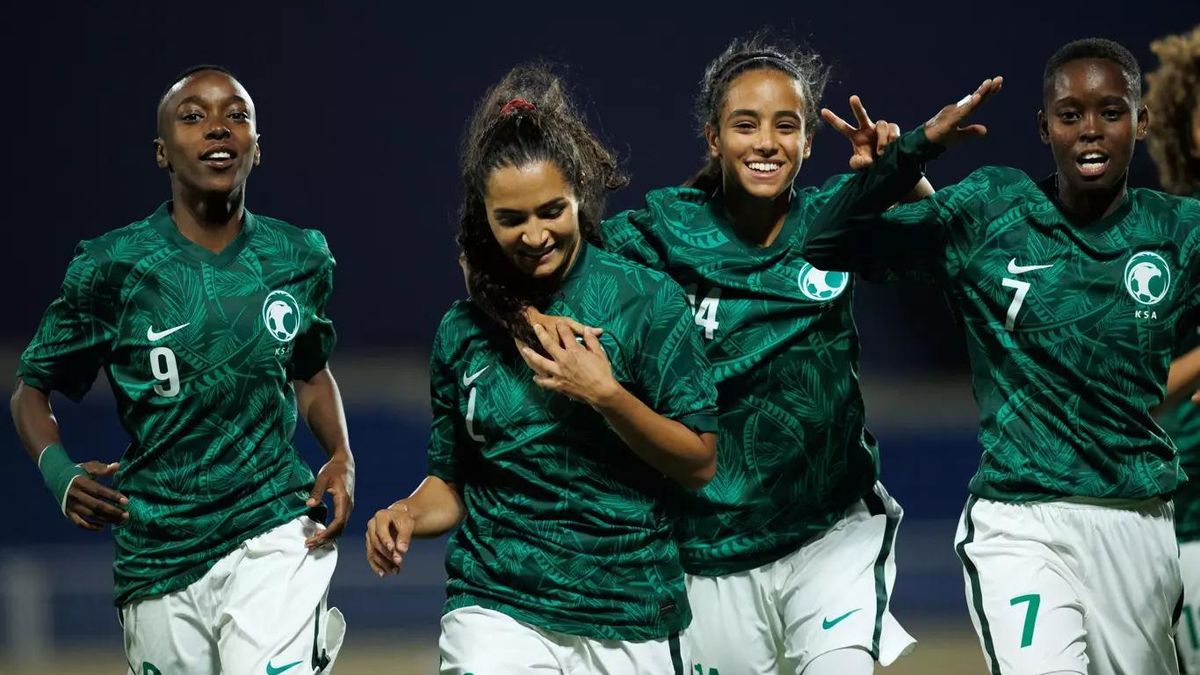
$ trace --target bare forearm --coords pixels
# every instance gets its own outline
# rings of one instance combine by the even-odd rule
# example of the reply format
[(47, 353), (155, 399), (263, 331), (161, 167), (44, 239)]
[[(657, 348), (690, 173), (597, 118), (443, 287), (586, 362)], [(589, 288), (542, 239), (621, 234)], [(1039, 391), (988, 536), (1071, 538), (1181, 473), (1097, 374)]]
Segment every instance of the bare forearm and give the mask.
[(1185, 399), (1200, 386), (1200, 348), (1196, 348), (1172, 361), (1168, 375), (1164, 402), (1153, 412), (1157, 415), (1176, 404)]
[(646, 463), (689, 488), (699, 489), (711, 479), (716, 470), (715, 434), (699, 434), (681, 423), (658, 414), (622, 387), (618, 387), (614, 393), (594, 406), (631, 450)]
[(397, 501), (389, 508), (393, 509), (400, 508), (406, 510), (414, 523), (412, 535), (419, 538), (432, 538), (440, 536), (457, 526), (465, 515), (465, 507), (460, 495), (454, 485), (434, 476), (428, 476), (409, 497)]
[(42, 450), (48, 446), (60, 442), (60, 435), (56, 419), (51, 408), (48, 395), (18, 379), (17, 385), (10, 400), (10, 410), (14, 424), (25, 450), (31, 459), (36, 463)]
[(321, 447), (331, 459), (340, 455), (348, 459), (352, 459), (348, 437), (348, 431), (341, 397), (336, 381), (328, 368), (324, 368), (307, 381), (297, 381), (297, 399), (299, 412)]

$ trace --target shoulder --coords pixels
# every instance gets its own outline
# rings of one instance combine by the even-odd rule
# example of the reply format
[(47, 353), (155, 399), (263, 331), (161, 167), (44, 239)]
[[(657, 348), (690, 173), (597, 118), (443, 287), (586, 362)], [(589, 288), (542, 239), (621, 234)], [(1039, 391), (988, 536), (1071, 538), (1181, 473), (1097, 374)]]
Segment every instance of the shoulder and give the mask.
[(75, 256), (85, 255), (100, 266), (109, 263), (137, 262), (151, 252), (162, 248), (162, 238), (151, 225), (151, 219), (147, 217), (124, 226), (107, 232), (97, 237), (79, 242), (75, 250)]
[(990, 221), (1012, 208), (1026, 208), (1047, 202), (1045, 195), (1037, 183), (1021, 170), (1009, 167), (995, 166), (984, 166), (975, 170), (960, 182), (937, 190), (934, 195), (940, 194), (939, 201), (948, 205), (971, 206), (970, 211), (983, 220)]
[(708, 197), (703, 191), (684, 187), (669, 187), (653, 190), (647, 193), (642, 207), (621, 212), (605, 221), (606, 229), (622, 225), (633, 224), (645, 230), (669, 228), (689, 219), (692, 215), (703, 210), (707, 205)]
[(603, 249), (592, 246), (588, 254), (593, 268), (588, 272), (607, 271), (619, 280), (642, 289), (657, 289), (662, 286), (678, 286), (668, 274), (649, 268)]
[(288, 245), (305, 253), (329, 266), (335, 265), (335, 261), (324, 234), (316, 229), (298, 227), (278, 218), (256, 214), (252, 214), (255, 224), (254, 238), (261, 243), (273, 241), (277, 243), (284, 242)]
[(460, 345), (473, 338), (483, 335), (493, 323), (471, 300), (463, 299), (454, 302), (444, 314), (436, 330), (434, 341), (434, 355), (447, 356), (456, 349), (455, 345)]

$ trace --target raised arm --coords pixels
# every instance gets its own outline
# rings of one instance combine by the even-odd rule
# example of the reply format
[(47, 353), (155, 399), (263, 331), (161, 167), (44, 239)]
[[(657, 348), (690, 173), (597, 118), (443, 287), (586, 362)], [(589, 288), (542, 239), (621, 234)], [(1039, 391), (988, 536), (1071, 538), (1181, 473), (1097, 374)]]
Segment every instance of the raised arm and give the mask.
[[(976, 91), (954, 104), (946, 106), (928, 122), (888, 145), (883, 153), (844, 185), (826, 204), (815, 220), (806, 240), (803, 255), (806, 260), (822, 269), (851, 271), (876, 276), (915, 254), (935, 249), (944, 243), (943, 221), (945, 214), (935, 199), (922, 199), (885, 214), (887, 209), (905, 198), (923, 177), (925, 162), (941, 154), (948, 145), (986, 134), (986, 128), (977, 124), (962, 126), (969, 114), (988, 97), (1000, 89), (1002, 79), (996, 78), (984, 81)], [(899, 229), (889, 221), (906, 222), (913, 227)]]

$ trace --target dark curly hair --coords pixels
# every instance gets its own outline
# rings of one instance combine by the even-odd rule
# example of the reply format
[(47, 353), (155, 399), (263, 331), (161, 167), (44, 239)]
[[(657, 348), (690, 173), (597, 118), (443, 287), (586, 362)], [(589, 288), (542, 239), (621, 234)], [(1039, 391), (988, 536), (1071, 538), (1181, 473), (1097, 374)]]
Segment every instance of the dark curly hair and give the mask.
[(1200, 106), (1200, 24), (1187, 33), (1169, 36), (1151, 43), (1151, 49), (1160, 59), (1160, 67), (1146, 76), (1148, 86), (1145, 101), (1151, 113), (1149, 120), (1148, 149), (1158, 169), (1161, 184), (1166, 191), (1176, 194), (1189, 195), (1200, 189), (1200, 159), (1192, 128), (1193, 117)]
[(600, 244), (599, 224), (608, 192), (627, 184), (614, 154), (592, 133), (570, 99), (562, 79), (545, 63), (515, 67), (486, 93), (471, 118), (461, 151), (461, 166), (464, 194), (457, 240), (469, 270), (468, 284), (473, 302), (516, 337), (532, 345), (538, 345), (524, 312), (525, 307), (545, 308), (557, 294), (562, 278), (534, 279), (517, 269), (502, 251), (489, 226), (484, 200), (488, 178), (498, 168), (548, 161), (557, 166), (570, 185), (579, 204), (578, 220), (582, 239)]
[[(735, 39), (706, 69), (695, 105), (695, 113), (700, 135), (704, 139), (706, 124), (719, 129), (720, 116), (730, 84), (738, 76), (751, 70), (772, 69), (784, 73), (800, 84), (805, 107), (803, 112), (807, 136), (811, 139), (820, 124), (819, 103), (829, 77), (829, 69), (818, 54), (772, 36), (766, 31), (761, 31), (748, 37)], [(684, 184), (711, 194), (722, 186), (722, 172), (719, 158), (710, 157), (703, 168)]]

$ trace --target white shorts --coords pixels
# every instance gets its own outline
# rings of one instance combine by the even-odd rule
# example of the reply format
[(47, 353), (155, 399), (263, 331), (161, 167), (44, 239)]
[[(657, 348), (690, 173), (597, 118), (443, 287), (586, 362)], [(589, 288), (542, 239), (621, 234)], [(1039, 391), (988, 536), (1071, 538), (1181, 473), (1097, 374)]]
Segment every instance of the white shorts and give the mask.
[(991, 674), (1017, 675), (1066, 672), (1090, 675), (1175, 674), (1179, 670), (1172, 636), (1174, 616), (1182, 590), (1171, 503), (1160, 499), (1098, 505), (1075, 500), (1038, 503), (1004, 503), (972, 497), (967, 503), (958, 530), (956, 550), (963, 565), (969, 609)]
[(843, 518), (822, 535), (781, 559), (744, 572), (714, 577), (687, 575), (687, 587), (694, 620), (684, 634), (692, 659), (689, 673), (733, 675), (799, 674), (818, 656), (838, 649), (857, 648), (868, 652), (885, 667), (913, 648), (915, 641), (890, 614), (889, 601), (896, 573), (894, 539), (903, 511), (878, 482), (870, 495), (848, 508)]
[(1181, 672), (1190, 675), (1200, 674), (1200, 541), (1194, 541), (1179, 544), (1180, 564), (1184, 588), (1184, 600), (1181, 617), (1177, 627), (1176, 642), (1181, 664)]
[(336, 608), (326, 610), (326, 597), (337, 559), (336, 548), (306, 550), (305, 539), (324, 527), (304, 516), (250, 539), (218, 561), (203, 577), (177, 592), (133, 601), (121, 608), (126, 654), (132, 675), (214, 675), (220, 673), (284, 673), (292, 675), (330, 673), (345, 632), (344, 620)]
[(475, 606), (452, 610), (442, 617), (439, 644), (441, 660), (440, 675), (524, 675), (530, 673), (547, 675), (685, 675), (686, 655), (678, 637), (636, 642), (590, 639), (537, 628), (521, 622), (500, 612)]

